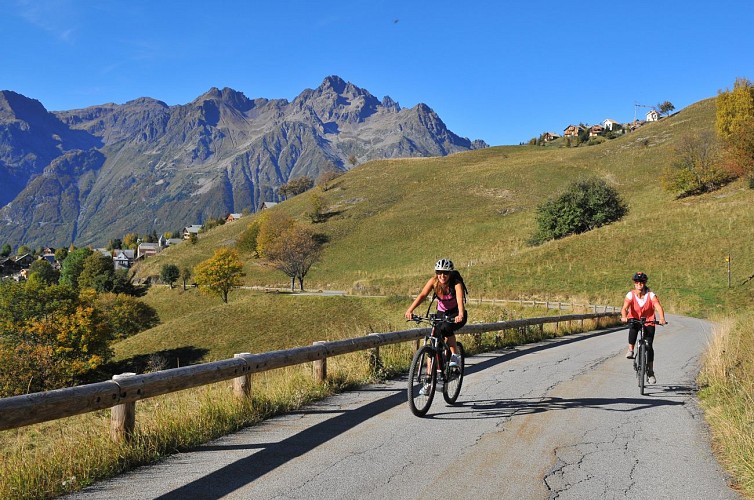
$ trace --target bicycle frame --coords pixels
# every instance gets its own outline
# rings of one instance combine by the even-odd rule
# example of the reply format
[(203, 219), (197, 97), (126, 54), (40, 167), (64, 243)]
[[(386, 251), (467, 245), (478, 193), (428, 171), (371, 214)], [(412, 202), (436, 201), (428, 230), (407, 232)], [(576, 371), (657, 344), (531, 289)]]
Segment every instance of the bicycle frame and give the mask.
[(648, 325), (656, 325), (661, 324), (655, 321), (647, 321), (643, 318), (639, 319), (630, 319), (628, 324), (638, 327), (637, 338), (635, 346), (635, 354), (633, 362), (633, 367), (636, 372), (637, 380), (641, 395), (645, 395), (645, 386), (648, 376), (648, 347), (645, 336), (645, 327)]

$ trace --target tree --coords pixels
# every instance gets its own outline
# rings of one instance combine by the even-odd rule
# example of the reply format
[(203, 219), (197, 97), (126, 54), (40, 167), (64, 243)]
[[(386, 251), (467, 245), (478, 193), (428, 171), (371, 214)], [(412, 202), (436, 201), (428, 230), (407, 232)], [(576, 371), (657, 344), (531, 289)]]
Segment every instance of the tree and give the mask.
[(257, 254), (262, 257), (267, 257), (266, 250), (269, 244), (275, 240), (294, 223), (293, 219), (286, 213), (280, 210), (265, 210), (259, 218), (260, 222), (259, 232), (257, 236)]
[(175, 282), (179, 279), (180, 275), (180, 271), (177, 265), (173, 264), (162, 264), (160, 272), (160, 278), (163, 282), (168, 284), (170, 287), (172, 289)]
[(290, 180), (289, 182), (282, 185), (278, 188), (278, 194), (286, 199), (293, 196), (300, 194), (310, 189), (314, 186), (314, 182), (309, 176), (303, 176)]
[(123, 238), (122, 243), (122, 247), (133, 250), (137, 248), (139, 244), (139, 236), (135, 233), (127, 233)]
[(183, 289), (185, 292), (187, 285), (187, 283), (190, 279), (192, 275), (190, 268), (186, 267), (184, 267), (181, 272), (181, 277), (183, 285)]
[(159, 317), (155, 309), (132, 296), (109, 293), (99, 294), (96, 300), (96, 308), (103, 316), (104, 321), (111, 327), (113, 340), (121, 340), (158, 325)]
[(320, 192), (312, 192), (310, 199), (311, 211), (307, 212), (307, 215), (313, 223), (318, 223), (325, 220), (325, 214), (328, 210), (329, 204), (326, 198)]
[(7, 281), (0, 283), (0, 395), (8, 396), (52, 389), (73, 385), (89, 372), (97, 368), (112, 356), (109, 344), (112, 339), (112, 330), (95, 306), (96, 292), (87, 289), (79, 294), (69, 285), (46, 285), (39, 280), (33, 279), (24, 284)]
[(84, 259), (81, 273), (78, 279), (78, 284), (79, 288), (91, 288), (99, 292), (107, 292), (112, 291), (113, 287), (115, 270), (112, 256), (102, 254), (98, 252), (95, 252)]
[(330, 163), (326, 169), (321, 173), (317, 180), (317, 184), (323, 191), (327, 191), (332, 185), (333, 181), (340, 177), (343, 173), (334, 164)]
[(74, 288), (79, 288), (79, 277), (83, 270), (84, 260), (93, 252), (87, 248), (79, 248), (69, 252), (66, 258), (62, 261), (61, 269), (60, 284), (66, 284)]
[(352, 166), (350, 167), (354, 167), (358, 164), (358, 160), (357, 158), (354, 154), (350, 154), (348, 158), (348, 163)]
[(26, 245), (22, 245), (18, 247), (16, 254), (17, 256), (21, 256), (32, 253), (32, 249), (28, 246)]
[(261, 225), (261, 222), (264, 217), (265, 213), (264, 213), (249, 223), (244, 231), (240, 234), (236, 240), (236, 248), (241, 252), (246, 253), (250, 253), (258, 257), (257, 246), (258, 237)]
[(67, 247), (62, 247), (57, 249), (56, 249), (54, 254), (57, 262), (61, 263), (65, 260), (68, 255), (69, 251)]
[(608, 185), (603, 179), (594, 179), (578, 181), (571, 184), (563, 194), (556, 198), (548, 200), (538, 207), (536, 217), (538, 229), (531, 241), (535, 245), (551, 239), (558, 239), (568, 235), (582, 233), (620, 219), (628, 212), (628, 207), (622, 200), (616, 190)]
[(679, 198), (716, 190), (731, 180), (731, 174), (720, 167), (720, 157), (718, 143), (714, 135), (709, 132), (704, 132), (694, 135), (686, 135), (682, 137), (679, 144), (675, 149), (675, 160), (663, 173), (661, 179), (664, 189), (675, 193)]
[(55, 270), (47, 260), (43, 259), (33, 261), (29, 269), (29, 276), (30, 278), (35, 276), (46, 284), (51, 285), (58, 282), (60, 275), (59, 271)]
[(2, 246), (2, 250), (0, 250), (0, 257), (9, 257), (12, 252), (12, 247), (7, 243), (6, 243)]
[(193, 272), (196, 282), (199, 286), (202, 293), (220, 296), (225, 303), (227, 303), (228, 294), (233, 288), (242, 285), (241, 277), (244, 276), (243, 269), (243, 265), (240, 261), (236, 251), (225, 247), (216, 250), (211, 258), (201, 263), (194, 268)]
[(674, 109), (675, 111), (675, 106), (669, 101), (665, 101), (657, 105), (658, 111), (662, 114), (669, 115)]
[(754, 134), (754, 84), (745, 78), (739, 78), (735, 81), (733, 90), (720, 93), (716, 99), (716, 130), (723, 144), (724, 166), (734, 176), (748, 175), (750, 178), (754, 177)]
[(319, 260), (321, 253), (321, 246), (312, 231), (305, 227), (298, 225), (292, 225), (270, 244), (267, 253), (272, 266), (281, 271), (291, 278), (291, 290), (295, 290), (295, 280), (299, 281), (300, 291), (304, 290), (303, 281), (311, 266)]

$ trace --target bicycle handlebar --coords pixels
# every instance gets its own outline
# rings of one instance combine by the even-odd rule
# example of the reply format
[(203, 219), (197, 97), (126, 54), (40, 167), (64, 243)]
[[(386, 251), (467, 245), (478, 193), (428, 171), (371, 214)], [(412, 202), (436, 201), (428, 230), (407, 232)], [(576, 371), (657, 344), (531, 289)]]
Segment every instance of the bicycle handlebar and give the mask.
[(639, 326), (657, 326), (655, 325), (663, 326), (668, 324), (669, 322), (661, 323), (656, 320), (648, 321), (643, 318), (639, 319), (633, 318), (628, 318), (627, 323), (632, 324)]
[(455, 317), (447, 317), (439, 318), (434, 315), (430, 315), (425, 317), (412, 314), (411, 319), (407, 319), (407, 321), (413, 321), (417, 323), (425, 322), (429, 323), (433, 325), (443, 323), (453, 324), (455, 321)]

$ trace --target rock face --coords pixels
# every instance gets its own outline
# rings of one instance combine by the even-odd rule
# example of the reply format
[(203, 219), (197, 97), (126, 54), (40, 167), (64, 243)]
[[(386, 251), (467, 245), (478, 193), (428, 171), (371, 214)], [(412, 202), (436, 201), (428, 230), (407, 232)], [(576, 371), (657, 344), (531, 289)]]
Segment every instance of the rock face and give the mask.
[(121, 105), (107, 104), (76, 110), (49, 113), (40, 102), (10, 91), (0, 91), (0, 240), (15, 245), (100, 245), (133, 231), (140, 234), (180, 230), (185, 226), (246, 209), (254, 211), (265, 201), (278, 201), (277, 188), (291, 179), (305, 175), (315, 179), (327, 168), (348, 169), (354, 157), (358, 163), (380, 158), (439, 156), (488, 146), (482, 141), (471, 141), (450, 132), (440, 118), (424, 103), (407, 110), (388, 97), (379, 100), (369, 92), (332, 75), (316, 89), (306, 89), (292, 101), (248, 98), (237, 90), (213, 88), (189, 104), (172, 106), (151, 98), (140, 98)]

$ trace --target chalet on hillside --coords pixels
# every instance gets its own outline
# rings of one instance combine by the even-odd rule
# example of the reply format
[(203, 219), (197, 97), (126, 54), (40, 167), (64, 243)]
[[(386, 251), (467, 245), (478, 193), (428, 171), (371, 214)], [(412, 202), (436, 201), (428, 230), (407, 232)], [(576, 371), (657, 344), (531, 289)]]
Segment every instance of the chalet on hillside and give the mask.
[(276, 202), (270, 202), (264, 201), (260, 206), (260, 210), (262, 210), (273, 207), (274, 206), (278, 203)]
[(115, 269), (128, 269), (132, 266), (135, 259), (135, 250), (116, 250), (113, 258)]
[(550, 142), (557, 139), (561, 137), (559, 134), (552, 132), (544, 132), (546, 133), (542, 134), (542, 138), (543, 142)]
[(226, 223), (234, 222), (242, 217), (242, 214), (240, 213), (230, 213), (226, 218)]
[(190, 239), (192, 234), (198, 235), (202, 227), (202, 225), (192, 225), (190, 226), (186, 226), (183, 230), (183, 239), (185, 240)]
[(144, 258), (155, 255), (160, 252), (161, 249), (159, 243), (140, 243), (137, 249), (136, 259)]
[(578, 137), (580, 133), (584, 131), (585, 129), (586, 128), (581, 125), (569, 125), (564, 131), (563, 136), (568, 137)]
[(595, 137), (599, 136), (603, 134), (605, 129), (602, 125), (597, 124), (593, 125), (589, 128), (589, 137)]

